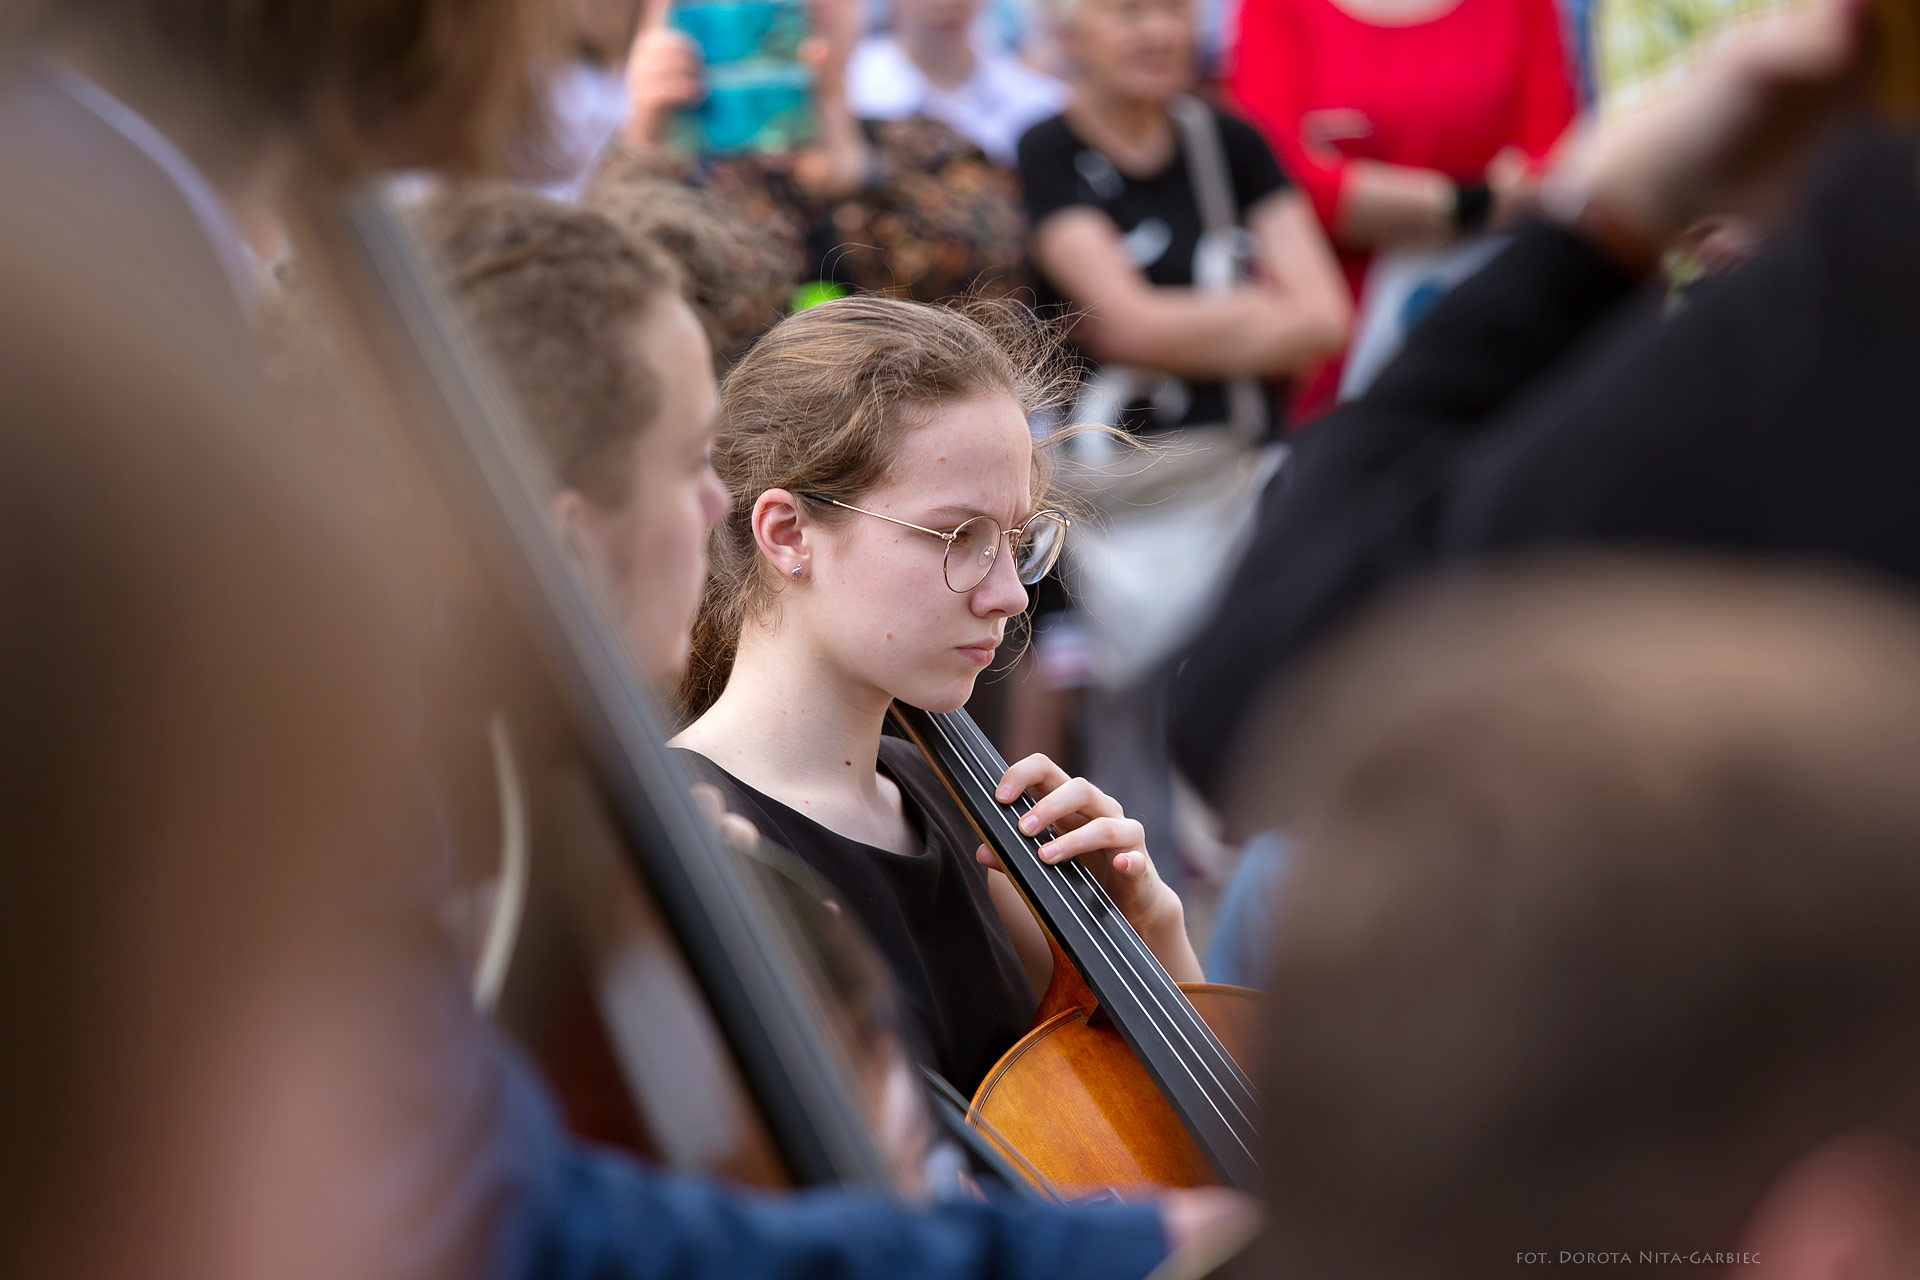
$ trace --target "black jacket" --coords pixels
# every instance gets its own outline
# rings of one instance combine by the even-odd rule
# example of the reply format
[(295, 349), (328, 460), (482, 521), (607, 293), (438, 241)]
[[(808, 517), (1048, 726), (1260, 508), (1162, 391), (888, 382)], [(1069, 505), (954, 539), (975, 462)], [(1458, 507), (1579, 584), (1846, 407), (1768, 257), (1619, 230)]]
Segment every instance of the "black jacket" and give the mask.
[(1914, 137), (1869, 131), (1838, 144), (1799, 218), (1756, 259), (1667, 317), (1579, 237), (1556, 225), (1529, 225), (1500, 257), (1441, 302), (1367, 394), (1307, 432), (1285, 477), (1266, 496), (1253, 546), (1216, 621), (1195, 641), (1175, 679), (1172, 733), (1176, 761), (1214, 797), (1253, 697), (1327, 627), (1387, 588), (1440, 564), (1518, 549), (1570, 543), (1686, 547), (1744, 554), (1832, 559), (1920, 579), (1920, 189)]

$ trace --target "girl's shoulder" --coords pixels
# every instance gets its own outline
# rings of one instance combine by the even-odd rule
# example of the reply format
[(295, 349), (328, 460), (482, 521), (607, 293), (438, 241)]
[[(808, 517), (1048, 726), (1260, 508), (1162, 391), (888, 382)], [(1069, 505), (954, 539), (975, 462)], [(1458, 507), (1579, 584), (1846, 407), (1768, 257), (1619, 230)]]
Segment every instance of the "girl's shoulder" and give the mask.
[(794, 811), (742, 782), (710, 758), (693, 749), (682, 747), (669, 747), (671, 752), (687, 772), (691, 782), (711, 784), (720, 790), (728, 811), (746, 818), (764, 835), (785, 836)]
[(916, 798), (938, 796), (945, 807), (956, 807), (939, 775), (924, 754), (908, 740), (888, 734), (881, 738), (879, 756), (883, 769), (904, 789), (911, 791)]
[(974, 867), (972, 855), (979, 842), (979, 836), (967, 814), (955, 800), (931, 762), (909, 741), (889, 735), (881, 738), (879, 757), (883, 770), (891, 776), (903, 792), (903, 802), (913, 815), (917, 815), (930, 849), (952, 856), (968, 867)]

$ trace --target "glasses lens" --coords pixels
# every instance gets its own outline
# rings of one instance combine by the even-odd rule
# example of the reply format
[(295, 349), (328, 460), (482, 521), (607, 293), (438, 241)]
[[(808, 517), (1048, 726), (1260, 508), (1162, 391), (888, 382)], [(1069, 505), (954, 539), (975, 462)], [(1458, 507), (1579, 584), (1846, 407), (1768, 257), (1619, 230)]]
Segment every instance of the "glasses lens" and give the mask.
[(1021, 582), (1027, 585), (1037, 584), (1054, 566), (1064, 545), (1065, 523), (1051, 513), (1043, 512), (1035, 515), (1026, 525), (1015, 549), (1015, 568)]
[(1001, 537), (1001, 531), (995, 521), (986, 517), (975, 517), (959, 526), (946, 552), (945, 574), (949, 587), (956, 592), (970, 592), (985, 579), (994, 562)]

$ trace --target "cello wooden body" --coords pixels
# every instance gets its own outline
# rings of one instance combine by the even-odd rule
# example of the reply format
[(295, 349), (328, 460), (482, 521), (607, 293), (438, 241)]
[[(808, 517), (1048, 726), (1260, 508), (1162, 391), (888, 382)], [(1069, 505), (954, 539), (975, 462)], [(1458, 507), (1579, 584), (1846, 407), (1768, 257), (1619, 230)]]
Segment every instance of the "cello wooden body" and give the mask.
[[(1069, 966), (1056, 979), (1030, 1031), (1007, 1052), (981, 1082), (968, 1115), (992, 1140), (1008, 1144), (1062, 1197), (1074, 1200), (1112, 1190), (1128, 1199), (1160, 1188), (1213, 1185), (1221, 1179), (1121, 1033), (1105, 1018), (1077, 972)], [(1180, 984), (1196, 1011), (1244, 1069), (1258, 1027), (1259, 995), (1250, 989), (1222, 984)]]

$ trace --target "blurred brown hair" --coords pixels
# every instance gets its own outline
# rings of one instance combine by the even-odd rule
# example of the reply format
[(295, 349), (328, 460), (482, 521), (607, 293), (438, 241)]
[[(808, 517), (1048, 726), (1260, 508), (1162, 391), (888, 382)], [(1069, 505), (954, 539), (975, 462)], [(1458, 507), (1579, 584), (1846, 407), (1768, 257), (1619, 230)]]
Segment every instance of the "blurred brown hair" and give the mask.
[[(709, 583), (695, 624), (690, 662), (681, 686), (681, 711), (688, 720), (705, 711), (726, 687), (743, 627), (764, 617), (777, 600), (780, 584), (760, 557), (751, 526), (754, 503), (769, 488), (854, 503), (883, 481), (903, 440), (935, 405), (976, 395), (1005, 393), (1030, 416), (1063, 404), (1072, 385), (1054, 333), (1035, 327), (1018, 303), (980, 302), (965, 309), (860, 295), (825, 303), (786, 318), (755, 345), (725, 378), (712, 463), (732, 499), (728, 514), (711, 534)], [(810, 502), (812, 517), (832, 527), (849, 516), (826, 502)], [(1035, 500), (1047, 493), (1050, 475), (1044, 447), (1036, 450)]]
[(482, 186), (448, 191), (427, 201), (413, 215), (430, 261), (481, 343), (515, 392), (558, 480), (606, 507), (618, 507), (630, 497), (632, 443), (654, 421), (659, 378), (651, 358), (640, 357), (640, 326), (656, 306), (682, 295), (675, 265), (655, 247), (627, 236), (602, 215), (506, 187)]
[(566, 31), (562, 7), (547, 0), (65, 0), (42, 7), (41, 29), (110, 33), (131, 50), (161, 54), (202, 88), (218, 95), (230, 118), (257, 115), (261, 126), (293, 132), (325, 162), (351, 173), (380, 168), (424, 167), (465, 172), (499, 172), (537, 152), (546, 139), (540, 85)]
[(717, 370), (729, 368), (757, 340), (782, 318), (801, 278), (802, 256), (799, 243), (778, 220), (755, 222), (710, 193), (660, 172), (656, 159), (646, 154), (615, 150), (589, 181), (584, 201), (633, 236), (656, 244), (679, 264), (686, 280), (688, 300), (705, 327), (714, 349)]
[(1339, 637), (1284, 695), (1245, 774), (1246, 807), (1296, 839), (1300, 857), (1285, 892), (1267, 1011), (1272, 1021), (1266, 1092), (1271, 1271), (1337, 1280), (1486, 1274), (1530, 1250), (1732, 1251), (1763, 1192), (1797, 1160), (1829, 1139), (1861, 1130), (1920, 1140), (1920, 610), (1894, 594), (1808, 574), (1596, 560), (1474, 575), (1413, 592)]

